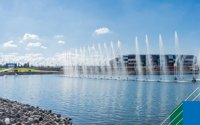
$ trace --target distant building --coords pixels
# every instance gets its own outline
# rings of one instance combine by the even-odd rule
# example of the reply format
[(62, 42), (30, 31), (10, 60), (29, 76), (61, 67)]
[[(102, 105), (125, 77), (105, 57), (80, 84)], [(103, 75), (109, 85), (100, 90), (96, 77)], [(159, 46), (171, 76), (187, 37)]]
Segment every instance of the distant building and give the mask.
[[(164, 55), (164, 58), (166, 62), (165, 62), (168, 67), (172, 67), (177, 63), (176, 65), (178, 66), (181, 65), (185, 67), (189, 66), (190, 67), (197, 63), (197, 59), (196, 56), (192, 55), (182, 55), (178, 56), (171, 54), (167, 55)], [(132, 54), (128, 55), (124, 55), (120, 57), (117, 57), (111, 60), (110, 63), (112, 65), (116, 64), (118, 66), (123, 64), (124, 65), (127, 67), (136, 67), (137, 63), (136, 59), (136, 55)], [(159, 67), (161, 63), (160, 62), (160, 55), (152, 54), (151, 56), (150, 54), (151, 62), (152, 66), (157, 67)], [(141, 65), (141, 66), (145, 67), (147, 65), (146, 61), (147, 63), (147, 55), (140, 55)]]
[(4, 67), (7, 68), (17, 68), (17, 64), (15, 63), (6, 63)]
[(29, 63), (30, 62), (26, 63), (22, 66), (25, 68), (29, 68), (30, 67)]

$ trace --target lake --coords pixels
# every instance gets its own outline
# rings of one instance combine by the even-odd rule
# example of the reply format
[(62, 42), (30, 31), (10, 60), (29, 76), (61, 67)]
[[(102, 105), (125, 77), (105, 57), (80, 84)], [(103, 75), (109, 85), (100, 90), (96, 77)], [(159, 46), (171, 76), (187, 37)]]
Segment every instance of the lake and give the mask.
[(103, 124), (107, 125), (117, 124), (130, 125), (128, 124), (141, 125), (153, 125), (160, 124), (181, 101), (187, 98), (196, 88), (200, 86), (199, 82), (195, 84), (191, 83), (169, 83), (147, 82), (124, 81), (112, 80), (105, 80), (73, 78), (64, 77), (63, 75), (19, 75), (15, 76), (11, 75), (12, 76), (0, 76), (0, 97), (18, 101), (24, 103), (39, 107), (47, 110), (51, 110), (56, 113), (59, 113), (67, 117), (70, 117), (75, 125), (84, 124), (90, 125), (91, 124)]

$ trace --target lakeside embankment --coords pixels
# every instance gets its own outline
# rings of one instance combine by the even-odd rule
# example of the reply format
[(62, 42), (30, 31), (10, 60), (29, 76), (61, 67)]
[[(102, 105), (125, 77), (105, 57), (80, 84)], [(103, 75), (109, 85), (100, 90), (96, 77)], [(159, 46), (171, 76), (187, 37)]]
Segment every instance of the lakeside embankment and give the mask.
[(17, 75), (15, 74), (20, 75), (35, 75), (40, 74), (38, 75), (47, 74), (63, 74), (63, 70), (59, 69), (60, 70), (52, 69), (44, 69), (28, 68), (14, 68), (10, 69), (0, 69), (0, 76), (5, 75)]
[(27, 104), (23, 104), (16, 101), (11, 101), (7, 99), (0, 98), (0, 125), (30, 125), (34, 124), (39, 125), (72, 125), (71, 119), (69, 118), (63, 117), (59, 114), (53, 113), (50, 109), (49, 111), (41, 109), (40, 108), (31, 106)]
[(46, 71), (48, 72), (0, 72), (0, 76), (3, 75), (42, 75), (45, 74), (43, 75), (50, 74), (63, 74), (63, 72), (55, 72), (49, 71), (51, 72)]

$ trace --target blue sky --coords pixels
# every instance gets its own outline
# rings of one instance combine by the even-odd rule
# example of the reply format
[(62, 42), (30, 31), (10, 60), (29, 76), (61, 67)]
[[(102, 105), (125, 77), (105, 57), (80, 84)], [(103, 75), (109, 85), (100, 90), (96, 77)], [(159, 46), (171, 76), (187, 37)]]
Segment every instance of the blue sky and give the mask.
[(134, 53), (134, 40), (136, 35), (138, 37), (141, 53), (145, 53), (145, 35), (148, 34), (149, 38), (151, 53), (159, 53), (158, 42), (158, 34), (161, 33), (163, 38), (165, 53), (174, 53), (174, 32), (177, 31), (179, 36), (181, 52), (191, 54), (199, 52), (200, 48), (200, 1), (191, 0), (187, 1), (183, 0), (169, 0), (167, 1), (157, 0), (83, 0), (1, 0), (0, 5), (0, 53), (3, 54), (16, 53), (20, 54), (31, 53), (40, 53), (46, 56), (72, 49), (73, 48), (77, 48), (101, 44), (105, 42), (109, 43), (111, 41), (116, 42), (121, 40), (123, 53)]

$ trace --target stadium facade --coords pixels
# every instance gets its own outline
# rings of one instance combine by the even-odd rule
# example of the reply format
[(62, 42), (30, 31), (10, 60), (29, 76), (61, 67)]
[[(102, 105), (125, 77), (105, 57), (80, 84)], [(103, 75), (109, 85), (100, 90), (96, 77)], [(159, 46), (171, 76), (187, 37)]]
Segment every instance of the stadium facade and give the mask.
[[(193, 70), (194, 70), (194, 66), (195, 68), (195, 70), (199, 70), (197, 64), (197, 57), (193, 55), (181, 55), (177, 56), (172, 54), (164, 55), (159, 55), (154, 54), (150, 55), (139, 55), (140, 58), (140, 62), (142, 69), (145, 71), (143, 72), (147, 71), (148, 63), (148, 58), (150, 57), (152, 67), (155, 72), (158, 71), (159, 73), (161, 65), (160, 60), (161, 60), (160, 57), (164, 57), (166, 66), (168, 70), (169, 72), (170, 70), (172, 74), (174, 70), (174, 69), (178, 67), (182, 66), (185, 73), (190, 72)], [(127, 71), (135, 71), (137, 66), (137, 58), (135, 54), (131, 54), (127, 55), (119, 56), (111, 60), (110, 63), (113, 68), (115, 66), (119, 67), (123, 65), (124, 66), (129, 70)]]

